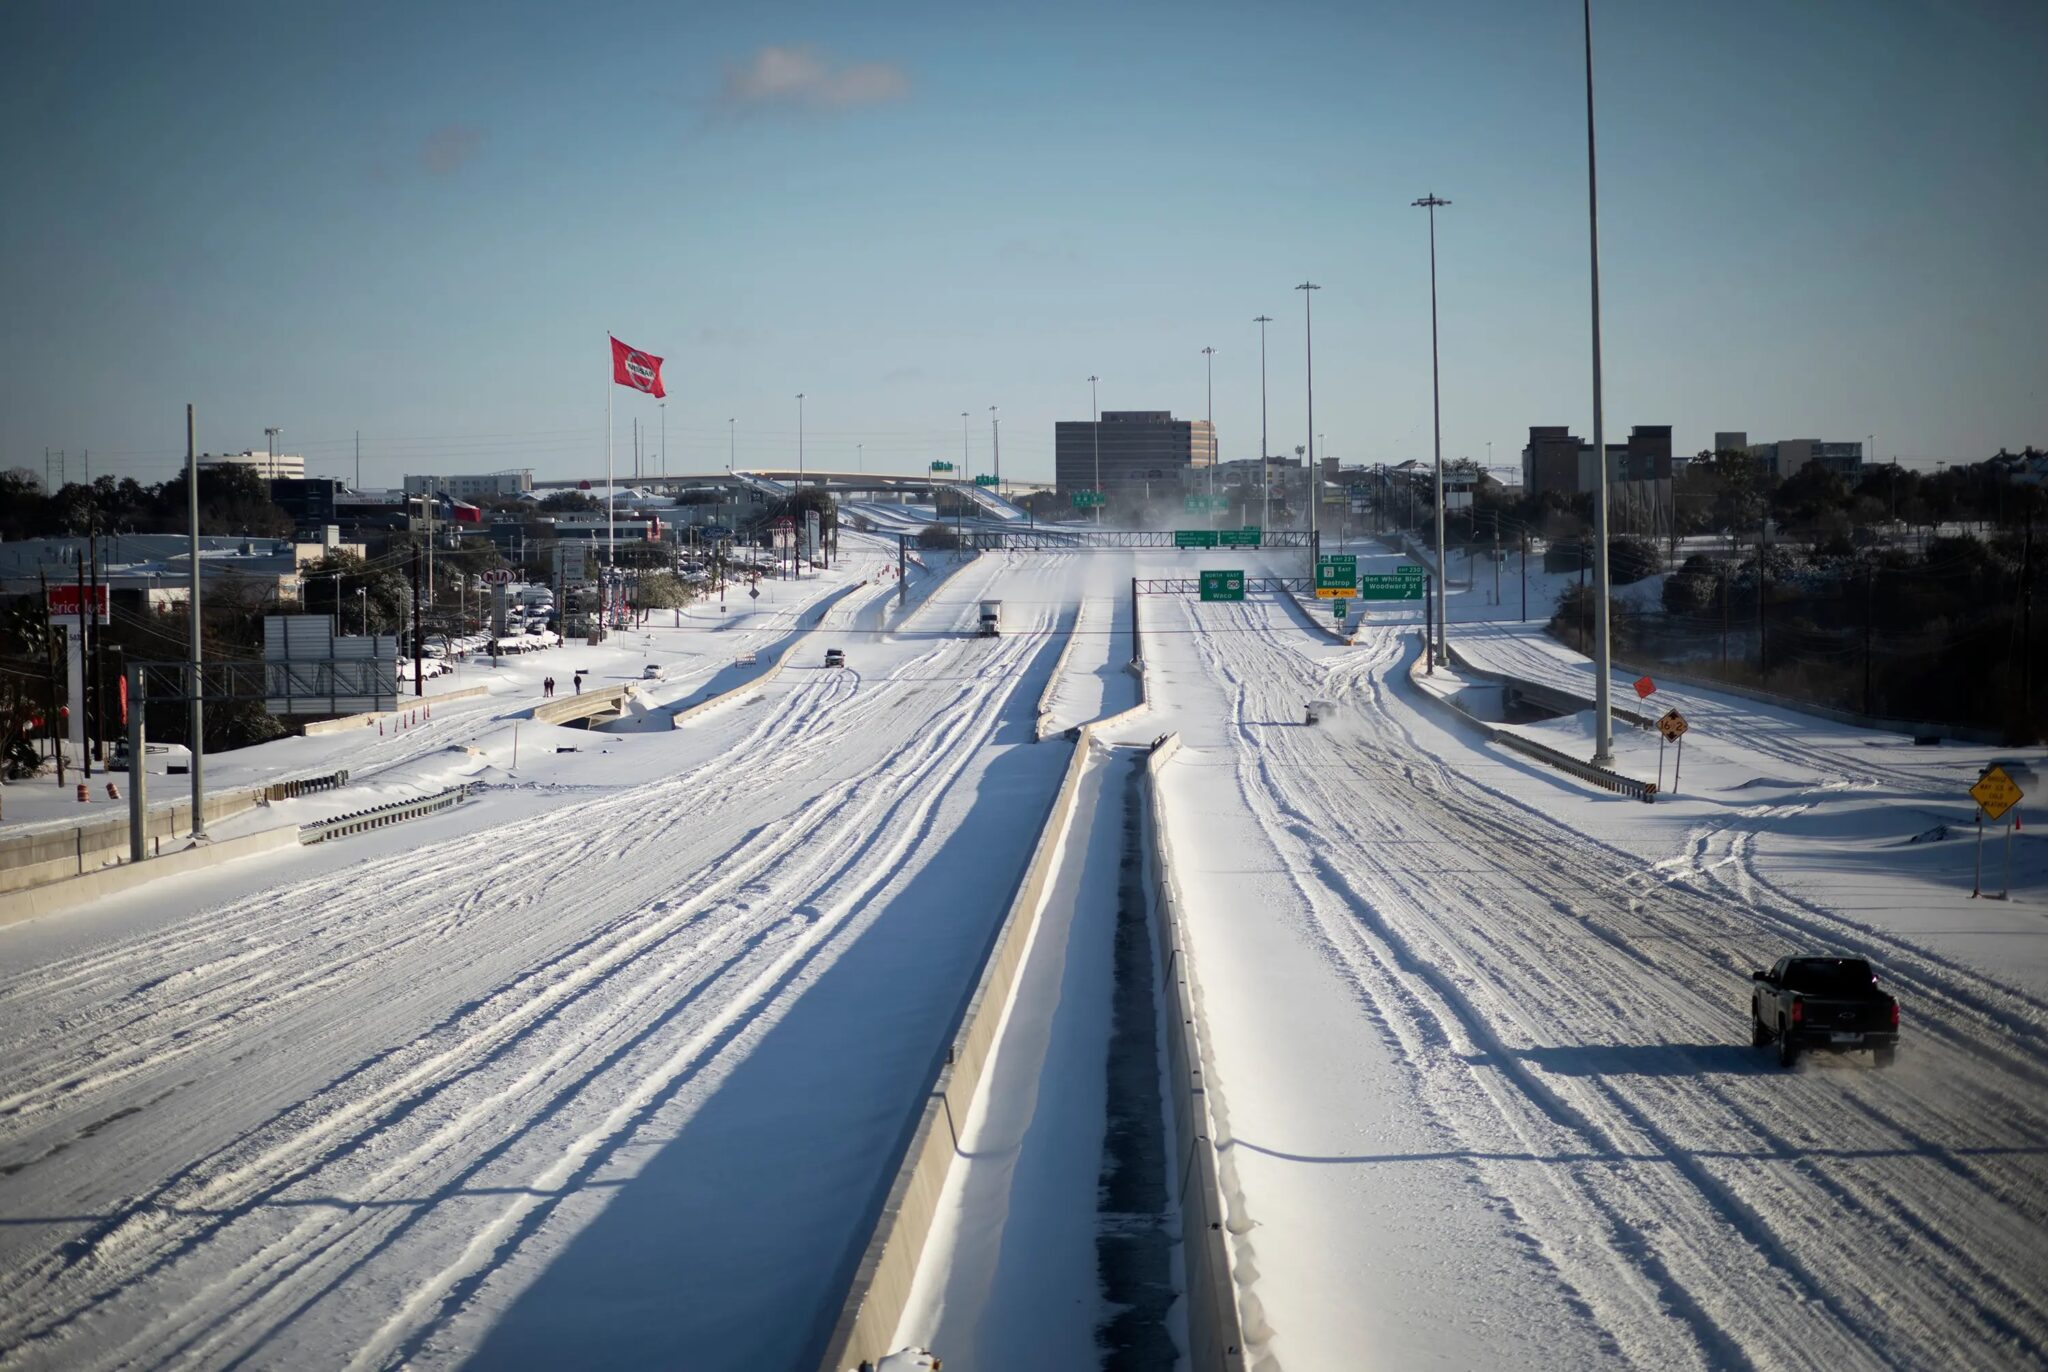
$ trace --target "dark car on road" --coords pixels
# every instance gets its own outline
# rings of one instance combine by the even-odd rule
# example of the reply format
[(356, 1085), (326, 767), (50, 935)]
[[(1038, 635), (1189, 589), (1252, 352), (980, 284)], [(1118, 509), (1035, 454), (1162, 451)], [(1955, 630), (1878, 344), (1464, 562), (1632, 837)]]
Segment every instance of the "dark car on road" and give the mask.
[(827, 649), (824, 658), (824, 666), (828, 668), (843, 668), (845, 664), (845, 656), (843, 650), (837, 648)]
[(1899, 1007), (1896, 1000), (1877, 986), (1875, 973), (1866, 959), (1828, 956), (1795, 956), (1780, 959), (1771, 970), (1752, 972), (1752, 1042), (1755, 1047), (1776, 1044), (1780, 1065), (1790, 1068), (1802, 1051), (1872, 1051), (1876, 1067), (1887, 1067), (1894, 1061), (1899, 1034)]

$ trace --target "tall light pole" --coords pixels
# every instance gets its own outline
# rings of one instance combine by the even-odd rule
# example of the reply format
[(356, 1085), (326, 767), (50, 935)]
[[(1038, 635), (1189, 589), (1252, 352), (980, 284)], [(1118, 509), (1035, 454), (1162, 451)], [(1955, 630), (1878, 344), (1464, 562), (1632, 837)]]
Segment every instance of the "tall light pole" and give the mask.
[(1201, 350), (1205, 358), (1207, 403), (1206, 408), (1211, 448), (1207, 487), (1208, 493), (1212, 498), (1211, 520), (1213, 525), (1215, 521), (1213, 505), (1215, 466), (1217, 452), (1213, 424), (1213, 357), (1216, 350), (1211, 346), (1206, 346)]
[(1091, 429), (1094, 457), (1094, 492), (1097, 502), (1094, 506), (1095, 522), (1099, 527), (1102, 517), (1103, 503), (1106, 499), (1102, 486), (1100, 471), (1100, 452), (1099, 437), (1100, 415), (1097, 391), (1098, 376), (1092, 374), (1088, 379), (1091, 386), (1091, 408), (1092, 418)]
[(666, 475), (666, 459), (665, 400), (659, 404), (660, 416), (660, 445), (661, 449), (659, 466), (661, 476), (665, 481)]
[(1444, 470), (1441, 449), (1441, 420), (1434, 210), (1452, 203), (1432, 193), (1411, 204), (1427, 209), (1429, 220), (1431, 310), (1433, 430), (1435, 478), (1436, 588), (1436, 632), (1438, 636), (1436, 660), (1447, 661), (1446, 586), (1448, 568), (1446, 547)]
[(1589, 231), (1593, 430), (1593, 443), (1597, 468), (1595, 618), (1596, 751), (1592, 760), (1598, 766), (1612, 763), (1609, 529), (1608, 488), (1608, 460), (1605, 448), (1602, 382), (1594, 83), (1589, 0), (1582, 0), (1585, 54), (1588, 143)]
[[(1305, 281), (1294, 288), (1304, 293), (1307, 391), (1307, 427), (1311, 436), (1314, 432), (1313, 409), (1312, 293), (1320, 288), (1316, 283)], [(1307, 458), (1310, 551), (1312, 559), (1316, 550), (1317, 506), (1319, 502), (1319, 483), (1315, 469), (1315, 451), (1311, 445)]]
[(990, 409), (992, 431), (992, 454), (993, 474), (998, 495), (1001, 491), (1000, 467), (999, 420), (997, 406), (991, 404)]
[(797, 393), (796, 398), (798, 402), (799, 414), (799, 468), (797, 485), (800, 489), (804, 475), (804, 393)]
[(857, 443), (857, 470), (864, 473), (864, 443)]
[(1262, 530), (1270, 527), (1270, 478), (1268, 454), (1266, 369), (1266, 325), (1272, 321), (1270, 317), (1261, 314), (1252, 321), (1260, 325), (1261, 391), (1261, 446)]

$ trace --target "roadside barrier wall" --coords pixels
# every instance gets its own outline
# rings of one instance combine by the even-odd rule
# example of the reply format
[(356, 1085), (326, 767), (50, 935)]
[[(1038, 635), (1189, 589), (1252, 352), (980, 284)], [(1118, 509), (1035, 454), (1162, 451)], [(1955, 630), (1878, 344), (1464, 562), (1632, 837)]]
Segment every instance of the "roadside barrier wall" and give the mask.
[[(104, 814), (76, 824), (44, 826), (0, 840), (0, 893), (28, 889), (127, 863), (129, 850), (129, 826), (125, 801), (117, 814)], [(209, 825), (245, 812), (269, 800), (346, 785), (349, 773), (340, 772), (212, 793), (205, 800), (205, 816)], [(154, 848), (190, 833), (190, 798), (150, 806), (146, 823), (146, 841)], [(162, 774), (149, 773), (151, 788), (166, 784)], [(129, 784), (128, 773), (108, 774), (124, 786)], [(102, 811), (116, 802), (102, 802)], [(173, 784), (185, 778), (170, 777)]]
[(307, 737), (335, 733), (358, 727), (374, 727), (378, 722), (408, 713), (412, 709), (490, 694), (487, 684), (412, 698), (414, 704), (390, 711), (369, 712), (307, 723), (302, 731)]
[(947, 1050), (935, 1068), (902, 1157), (831, 1330), (819, 1368), (835, 1372), (886, 1356), (905, 1305), (949, 1170), (958, 1151), (958, 1129), (971, 1104), (1036, 922), (1062, 836), (1071, 818), (1095, 725), (1081, 727), (1062, 783), (1056, 793), (1016, 893), (985, 957), (977, 984), (956, 1019)]
[(1049, 721), (1054, 701), (1078, 637), (1082, 616), (1082, 606), (1078, 604), (1066, 628), (1066, 640), (1057, 658), (1052, 672), (1037, 704), (1035, 732), (1036, 739), (1041, 740), (1054, 730)]
[(0, 895), (0, 926), (67, 910), (165, 877), (210, 868), (228, 861), (298, 843), (297, 831), (289, 828), (279, 828), (166, 853), (140, 865), (125, 863), (27, 889)]
[(1603, 768), (1529, 739), (1512, 730), (1476, 718), (1453, 700), (1437, 694), (1414, 679), (1423, 659), (1419, 651), (1407, 670), (1423, 702), (1478, 731), (1491, 741), (1593, 784), (1647, 803), (1653, 802), (1659, 790), (1656, 785)]
[(1171, 847), (1160, 799), (1160, 774), (1181, 747), (1177, 732), (1155, 744), (1146, 762), (1145, 825), (1149, 839), (1146, 856), (1158, 960), (1168, 995), (1165, 1010), (1168, 1087), (1172, 1106), (1190, 1366), (1198, 1372), (1241, 1372), (1245, 1365), (1240, 1318), (1224, 1228), (1227, 1217), (1214, 1130), (1205, 1083), (1202, 1027), (1171, 862)]

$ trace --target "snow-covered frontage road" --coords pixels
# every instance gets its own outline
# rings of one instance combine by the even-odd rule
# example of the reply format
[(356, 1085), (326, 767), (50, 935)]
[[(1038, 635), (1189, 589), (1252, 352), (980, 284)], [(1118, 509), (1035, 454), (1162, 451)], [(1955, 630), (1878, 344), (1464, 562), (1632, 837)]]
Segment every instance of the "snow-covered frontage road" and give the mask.
[[(1776, 885), (1739, 838), (1801, 798), (1714, 799), (1718, 822), (1608, 796), (1484, 744), (1422, 709), (1406, 676), (1415, 638), (1372, 627), (1348, 650), (1307, 631), (1300, 610), (1271, 601), (1216, 605), (1160, 597), (1141, 608), (1154, 709), (1143, 730), (1180, 729), (1186, 746), (1165, 772), (1165, 812), (1185, 901), (1251, 1366), (1295, 1371), (1419, 1366), (2012, 1368), (2048, 1362), (2048, 1000), (2034, 987)], [(1791, 1074), (1748, 1044), (1748, 969), (1809, 948), (1869, 954), (1906, 1008), (1898, 1065), (1877, 1072), (1866, 1055), (1808, 1061)], [(1344, 705), (1334, 724), (1304, 727), (1303, 702), (1323, 695)]]
[[(985, 556), (961, 568), (891, 635), (865, 629), (892, 585), (858, 588), (823, 621), (846, 632), (847, 670), (823, 670), (812, 650), (749, 698), (662, 733), (606, 734), (527, 725), (516, 774), (497, 735), (487, 745), (480, 801), (410, 825), (151, 885), (146, 898), (6, 931), (0, 1015), (0, 1367), (263, 1366), (790, 1366), (822, 1336), (923, 1081), (1028, 856), (1065, 754), (1031, 747), (1035, 708), (1061, 644), (1048, 629), (1073, 606), (1062, 558)], [(1002, 639), (971, 638), (976, 599), (997, 583), (1008, 602)]]

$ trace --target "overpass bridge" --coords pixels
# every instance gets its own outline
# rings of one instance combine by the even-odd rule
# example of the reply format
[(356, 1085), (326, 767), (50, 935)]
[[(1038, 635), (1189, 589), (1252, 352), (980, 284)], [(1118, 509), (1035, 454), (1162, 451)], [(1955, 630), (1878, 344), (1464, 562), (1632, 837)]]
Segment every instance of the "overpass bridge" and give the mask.
[[(714, 487), (761, 496), (764, 500), (782, 500), (800, 484), (818, 486), (837, 496), (865, 494), (900, 497), (907, 495), (935, 496), (941, 489), (955, 493), (993, 520), (1029, 522), (1029, 512), (989, 488), (966, 481), (919, 474), (852, 472), (807, 467), (801, 474), (794, 468), (754, 468), (706, 473), (614, 478), (613, 485), (673, 495)], [(536, 481), (536, 490), (580, 489), (587, 487), (602, 489), (603, 480), (594, 478)]]

